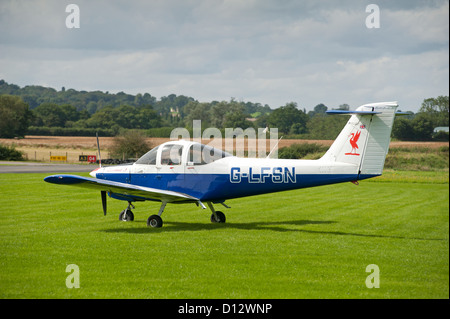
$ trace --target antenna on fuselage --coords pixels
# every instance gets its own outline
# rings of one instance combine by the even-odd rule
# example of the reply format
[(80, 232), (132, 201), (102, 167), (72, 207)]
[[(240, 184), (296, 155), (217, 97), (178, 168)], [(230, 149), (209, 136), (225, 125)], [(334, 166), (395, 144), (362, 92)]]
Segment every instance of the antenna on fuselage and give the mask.
[(96, 132), (97, 144), (98, 151), (99, 161), (99, 166), (102, 167), (101, 162), (100, 146), (99, 143), (98, 132)]
[(275, 145), (267, 156), (266, 158), (269, 159), (270, 157), (270, 156), (275, 149), (276, 148), (277, 148), (279, 141), (282, 141), (280, 140), (284, 137), (283, 136), (277, 141), (276, 145)]

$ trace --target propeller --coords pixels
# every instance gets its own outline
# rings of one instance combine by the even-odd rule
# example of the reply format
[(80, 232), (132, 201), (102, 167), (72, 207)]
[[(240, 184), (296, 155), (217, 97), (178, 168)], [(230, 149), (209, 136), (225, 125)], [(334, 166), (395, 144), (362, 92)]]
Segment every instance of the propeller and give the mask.
[(106, 216), (107, 212), (107, 204), (106, 191), (101, 191), (102, 206), (104, 215)]
[(100, 147), (99, 143), (98, 132), (96, 132), (97, 144), (99, 159), (99, 165), (100, 169), (102, 167), (101, 160)]
[[(107, 204), (106, 191), (101, 191), (101, 195), (102, 205), (104, 216), (106, 216), (107, 212)], [(102, 167), (101, 160), (100, 147), (99, 143), (98, 132), (96, 132), (97, 145), (99, 158), (99, 165), (100, 169)]]

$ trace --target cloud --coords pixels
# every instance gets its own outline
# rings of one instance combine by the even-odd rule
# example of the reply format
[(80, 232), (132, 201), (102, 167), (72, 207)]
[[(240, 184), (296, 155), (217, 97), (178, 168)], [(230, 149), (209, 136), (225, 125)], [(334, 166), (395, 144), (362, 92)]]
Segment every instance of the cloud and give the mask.
[(295, 100), (302, 107), (312, 109), (317, 103), (324, 103), (330, 107), (345, 103), (355, 106), (371, 101), (395, 99), (417, 111), (423, 99), (440, 95), (448, 95), (448, 8), (448, 1), (379, 1), (381, 25), (380, 29), (366, 29), (366, 4), (356, 1), (288, 1), (262, 0), (254, 1), (220, 0), (109, 1), (78, 1), (81, 17), (81, 29), (66, 29), (65, 24), (65, 3), (54, 0), (28, 2), (19, 0), (0, 2), (0, 28), (8, 32), (0, 32), (0, 78), (19, 85), (35, 84), (88, 90), (123, 91), (130, 93), (149, 93), (158, 97), (173, 93), (191, 96), (202, 101), (221, 100), (233, 97), (276, 107)]

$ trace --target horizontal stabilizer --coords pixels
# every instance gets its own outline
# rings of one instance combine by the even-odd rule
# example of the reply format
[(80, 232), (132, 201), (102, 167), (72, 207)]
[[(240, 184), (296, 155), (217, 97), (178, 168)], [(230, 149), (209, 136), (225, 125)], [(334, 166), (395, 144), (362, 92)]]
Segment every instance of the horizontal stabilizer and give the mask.
[(331, 115), (336, 114), (346, 114), (350, 115), (354, 114), (363, 115), (370, 115), (379, 114), (382, 112), (366, 111), (358, 111), (340, 110), (328, 110), (330, 111), (326, 111), (326, 113)]

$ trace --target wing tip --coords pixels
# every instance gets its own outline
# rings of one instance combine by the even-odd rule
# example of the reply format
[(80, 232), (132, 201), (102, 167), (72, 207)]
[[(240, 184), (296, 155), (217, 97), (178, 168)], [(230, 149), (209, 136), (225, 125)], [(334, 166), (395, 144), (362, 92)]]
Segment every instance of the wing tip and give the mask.
[(50, 183), (55, 184), (70, 185), (85, 182), (87, 179), (83, 177), (75, 175), (52, 175), (44, 178), (44, 181)]

